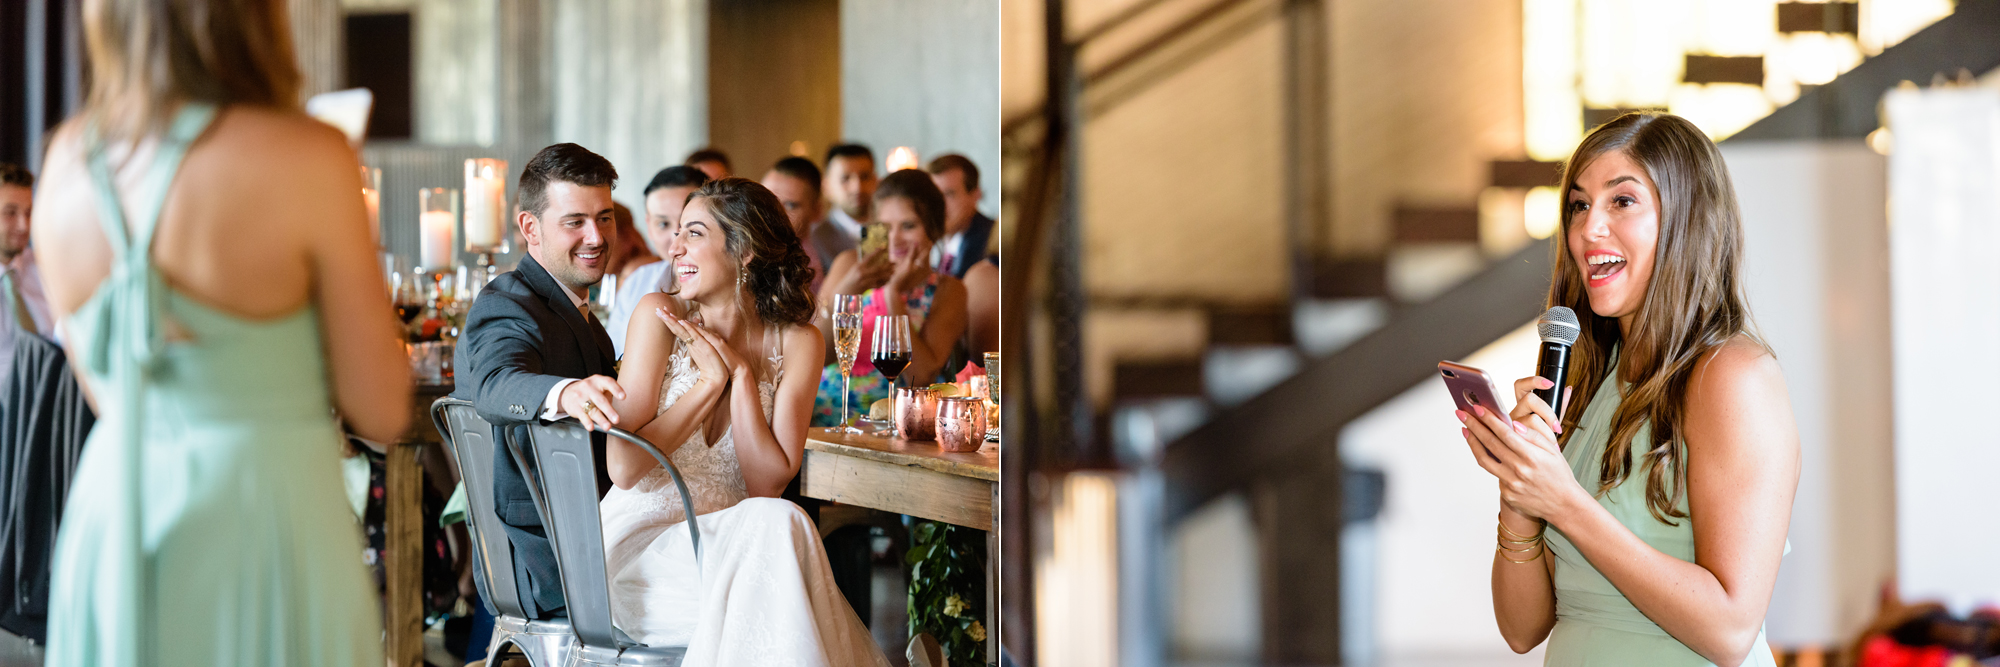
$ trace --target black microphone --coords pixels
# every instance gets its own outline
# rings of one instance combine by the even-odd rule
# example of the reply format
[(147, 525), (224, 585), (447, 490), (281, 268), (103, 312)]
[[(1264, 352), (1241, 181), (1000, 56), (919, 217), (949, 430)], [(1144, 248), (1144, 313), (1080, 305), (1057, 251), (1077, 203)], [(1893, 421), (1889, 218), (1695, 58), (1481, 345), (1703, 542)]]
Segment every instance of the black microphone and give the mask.
[(1550, 380), (1553, 386), (1548, 389), (1537, 389), (1532, 392), (1550, 406), (1559, 421), (1562, 417), (1564, 406), (1558, 401), (1565, 384), (1571, 348), (1581, 333), (1580, 324), (1572, 310), (1566, 307), (1556, 306), (1547, 310), (1537, 322), (1537, 329), (1541, 342), (1537, 372), (1538, 376)]

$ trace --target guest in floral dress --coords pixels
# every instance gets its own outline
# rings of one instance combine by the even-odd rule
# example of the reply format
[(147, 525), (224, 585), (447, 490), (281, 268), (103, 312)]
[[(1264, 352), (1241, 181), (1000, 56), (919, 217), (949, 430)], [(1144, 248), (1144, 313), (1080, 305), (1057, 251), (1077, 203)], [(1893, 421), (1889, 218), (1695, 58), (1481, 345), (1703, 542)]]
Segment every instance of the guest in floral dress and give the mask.
[[(910, 168), (883, 178), (874, 195), (873, 219), (864, 234), (887, 234), (887, 246), (866, 255), (860, 254), (868, 245), (841, 253), (833, 262), (820, 293), (820, 311), (815, 322), (829, 341), (834, 337), (829, 313), (835, 295), (862, 294), (862, 336), (852, 373), (853, 394), (849, 397), (855, 414), (863, 414), (874, 401), (889, 397), (891, 384), (869, 363), (876, 316), (908, 315), (912, 332), (912, 359), (901, 375), (907, 385), (922, 385), (949, 379), (950, 361), (964, 333), (967, 320), (966, 289), (956, 277), (934, 271), (929, 262), (931, 247), (944, 233), (944, 197), (926, 172)], [(842, 381), (837, 363), (827, 365), (822, 374), (812, 424), (816, 426), (837, 426), (840, 418)]]

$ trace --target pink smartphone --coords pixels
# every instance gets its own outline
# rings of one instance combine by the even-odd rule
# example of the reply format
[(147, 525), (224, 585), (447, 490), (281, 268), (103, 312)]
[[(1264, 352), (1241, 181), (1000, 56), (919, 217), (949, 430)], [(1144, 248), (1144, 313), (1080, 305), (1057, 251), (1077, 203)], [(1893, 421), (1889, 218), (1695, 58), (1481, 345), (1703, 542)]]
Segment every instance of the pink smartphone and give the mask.
[(1442, 360), (1438, 365), (1440, 374), (1458, 409), (1471, 414), (1475, 406), (1482, 407), (1496, 414), (1503, 420), (1512, 423), (1505, 408), (1496, 399), (1498, 394), (1489, 376), (1481, 370), (1474, 367)]

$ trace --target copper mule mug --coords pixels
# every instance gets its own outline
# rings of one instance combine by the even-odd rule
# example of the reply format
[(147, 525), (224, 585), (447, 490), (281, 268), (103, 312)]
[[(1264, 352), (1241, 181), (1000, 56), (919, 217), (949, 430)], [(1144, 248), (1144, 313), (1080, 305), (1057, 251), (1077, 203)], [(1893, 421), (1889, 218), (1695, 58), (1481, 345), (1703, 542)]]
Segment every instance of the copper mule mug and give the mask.
[(940, 447), (946, 451), (959, 452), (977, 451), (983, 445), (987, 429), (987, 407), (984, 399), (978, 396), (942, 397), (937, 404), (935, 431)]

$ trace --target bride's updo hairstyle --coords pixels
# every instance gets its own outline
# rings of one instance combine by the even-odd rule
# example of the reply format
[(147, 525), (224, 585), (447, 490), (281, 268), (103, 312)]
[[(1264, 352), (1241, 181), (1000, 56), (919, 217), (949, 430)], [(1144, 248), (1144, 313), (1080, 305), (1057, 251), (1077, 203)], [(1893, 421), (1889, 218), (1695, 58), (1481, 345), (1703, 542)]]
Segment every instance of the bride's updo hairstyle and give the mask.
[(689, 201), (702, 200), (723, 230), (726, 254), (739, 262), (746, 256), (752, 258), (744, 269), (746, 286), (759, 318), (768, 323), (785, 323), (807, 326), (812, 323), (815, 310), (814, 299), (808, 288), (814, 275), (810, 260), (779, 199), (759, 183), (743, 178), (725, 178), (708, 182), (689, 196)]
[[(1554, 271), (1546, 304), (1573, 309), (1583, 330), (1573, 349), (1568, 375), (1576, 381), (1558, 441), (1567, 446), (1594, 394), (1605, 389), (1613, 346), (1619, 348), (1622, 367), (1635, 370), (1619, 404), (1613, 415), (1595, 495), (1604, 493), (1633, 474), (1630, 451), (1640, 426), (1651, 425), (1650, 441), (1642, 443), (1647, 507), (1654, 518), (1670, 525), (1689, 514), (1680, 508), (1686, 485), (1684, 423), (1689, 382), (1701, 357), (1741, 334), (1771, 352), (1755, 333), (1742, 282), (1743, 225), (1731, 180), (1719, 150), (1700, 129), (1680, 116), (1632, 112), (1608, 122), (1588, 135), (1565, 164), (1562, 229), (1554, 248)], [(1599, 315), (1590, 308), (1583, 269), (1576, 264), (1567, 245), (1568, 232), (1578, 220), (1566, 192), (1593, 160), (1611, 153), (1623, 153), (1644, 169), (1658, 190), (1658, 229), (1653, 271), (1626, 338), (1616, 319)]]

